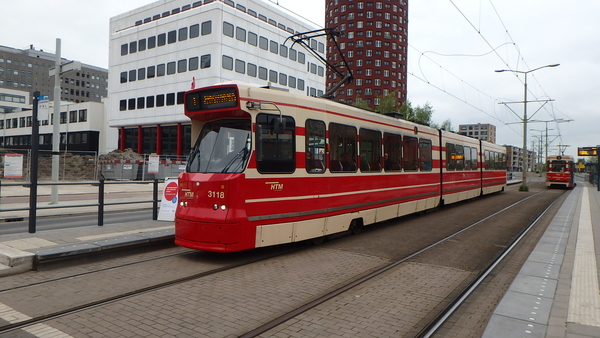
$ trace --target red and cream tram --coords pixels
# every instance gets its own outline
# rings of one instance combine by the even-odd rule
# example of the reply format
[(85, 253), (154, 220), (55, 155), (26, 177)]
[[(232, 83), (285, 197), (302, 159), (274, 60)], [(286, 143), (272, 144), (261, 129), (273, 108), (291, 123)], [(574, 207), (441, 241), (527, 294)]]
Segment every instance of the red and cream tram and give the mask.
[(546, 186), (550, 188), (551, 187), (574, 188), (576, 184), (574, 180), (575, 168), (573, 157), (569, 156), (550, 156), (547, 158), (546, 169)]
[(195, 249), (220, 252), (236, 251), (312, 239), (317, 240), (328, 235), (350, 230), (356, 233), (363, 226), (486, 194), (502, 191), (506, 184), (504, 148), (490, 143), (375, 113), (329, 100), (294, 94), (282, 90), (232, 82), (186, 92), (184, 100), (185, 112), (192, 122), (192, 134), (196, 140), (188, 159), (186, 171), (179, 176), (178, 205), (175, 218), (176, 244)]

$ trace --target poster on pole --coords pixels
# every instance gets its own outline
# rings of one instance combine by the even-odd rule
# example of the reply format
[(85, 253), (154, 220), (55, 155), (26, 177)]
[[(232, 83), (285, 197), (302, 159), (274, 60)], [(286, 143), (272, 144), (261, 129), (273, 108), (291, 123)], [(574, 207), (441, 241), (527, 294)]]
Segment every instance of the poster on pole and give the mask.
[(165, 178), (164, 188), (159, 211), (158, 218), (159, 221), (174, 221), (175, 217), (175, 213), (177, 205), (178, 178)]
[(152, 154), (154, 155), (149, 155), (148, 166), (148, 173), (157, 173), (159, 172), (160, 156), (161, 155), (156, 155)]
[(49, 118), (49, 96), (47, 95), (41, 95), (43, 96), (38, 96), (38, 120), (42, 121), (43, 120), (48, 120)]
[(23, 154), (5, 154), (4, 161), (4, 177), (9, 178), (21, 178), (23, 175)]

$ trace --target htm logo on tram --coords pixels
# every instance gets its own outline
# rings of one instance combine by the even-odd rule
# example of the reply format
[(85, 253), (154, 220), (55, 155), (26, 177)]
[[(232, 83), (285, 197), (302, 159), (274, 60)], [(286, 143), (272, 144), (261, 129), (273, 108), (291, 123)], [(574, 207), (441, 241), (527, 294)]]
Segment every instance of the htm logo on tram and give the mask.
[(266, 182), (264, 183), (270, 185), (270, 189), (273, 191), (279, 191), (283, 190), (284, 185), (283, 183), (275, 182)]

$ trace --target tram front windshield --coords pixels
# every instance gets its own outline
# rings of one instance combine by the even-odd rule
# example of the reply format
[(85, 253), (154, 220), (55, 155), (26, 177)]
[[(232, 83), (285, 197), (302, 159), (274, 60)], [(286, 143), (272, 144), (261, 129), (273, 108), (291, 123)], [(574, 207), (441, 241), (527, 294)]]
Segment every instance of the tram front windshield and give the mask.
[(191, 151), (188, 161), (187, 172), (196, 173), (240, 173), (244, 171), (250, 156), (251, 148), (251, 124), (249, 119), (242, 120), (222, 120), (209, 122), (204, 125), (195, 145)]
[(555, 161), (551, 161), (551, 167), (549, 171), (554, 172), (566, 172), (568, 171), (567, 166), (567, 162), (562, 160), (553, 160)]

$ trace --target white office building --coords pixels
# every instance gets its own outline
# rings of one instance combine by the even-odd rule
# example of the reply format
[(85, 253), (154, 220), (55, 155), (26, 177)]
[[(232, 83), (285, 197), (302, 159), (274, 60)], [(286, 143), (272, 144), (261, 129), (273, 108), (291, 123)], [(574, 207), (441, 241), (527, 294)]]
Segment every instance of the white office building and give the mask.
[[(116, 133), (106, 127), (105, 112), (105, 107), (103, 103), (90, 101), (77, 103), (69, 101), (60, 101), (60, 107), (59, 125), (60, 139), (59, 147), (61, 151), (67, 152), (104, 153), (108, 151), (105, 147), (109, 138), (116, 138)], [(29, 92), (7, 89), (0, 89), (0, 143), (0, 147), (12, 151), (30, 151), (32, 144), (33, 108), (29, 98)], [(49, 154), (52, 149), (52, 145), (54, 129), (53, 122), (54, 101), (50, 101), (47, 115), (39, 114), (39, 137), (38, 141), (39, 149), (42, 153)]]
[[(183, 93), (190, 89), (194, 78), (196, 88), (231, 80), (281, 87), (293, 92), (316, 96), (322, 95), (325, 84), (325, 69), (318, 60), (300, 45), (293, 45), (289, 37), (296, 33), (311, 31), (321, 28), (266, 0), (217, 1), (161, 0), (112, 18), (110, 24), (109, 88), (108, 121), (110, 127), (119, 129), (119, 135), (108, 148), (122, 149), (130, 148), (139, 153), (181, 156), (189, 153), (191, 134), (190, 123), (183, 110)], [(307, 41), (313, 50), (325, 58), (325, 37), (320, 37)]]

